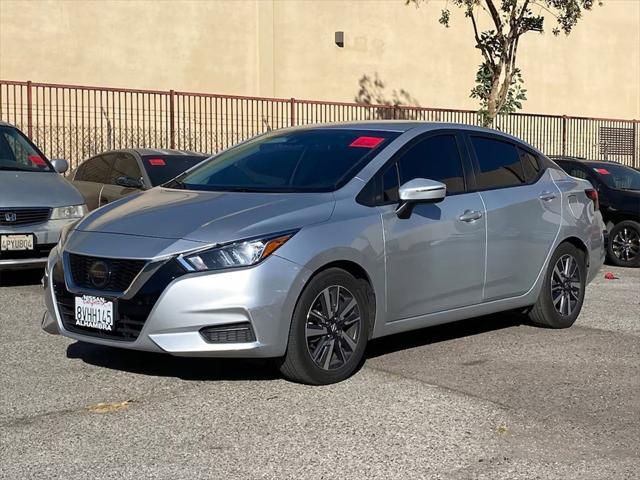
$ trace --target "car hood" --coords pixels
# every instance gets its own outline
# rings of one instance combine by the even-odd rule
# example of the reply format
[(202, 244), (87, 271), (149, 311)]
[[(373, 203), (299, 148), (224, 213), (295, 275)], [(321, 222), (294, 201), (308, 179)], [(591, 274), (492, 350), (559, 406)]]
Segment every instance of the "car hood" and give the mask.
[(66, 179), (57, 173), (47, 172), (0, 171), (0, 207), (55, 207), (81, 204), (85, 203), (84, 198)]
[(78, 231), (140, 236), (169, 239), (180, 239), (210, 244), (221, 243), (298, 228), (327, 220), (331, 215), (335, 203), (333, 193), (260, 193), (238, 192), (207, 192), (169, 189), (159, 187), (115, 202), (91, 213), (76, 226)]

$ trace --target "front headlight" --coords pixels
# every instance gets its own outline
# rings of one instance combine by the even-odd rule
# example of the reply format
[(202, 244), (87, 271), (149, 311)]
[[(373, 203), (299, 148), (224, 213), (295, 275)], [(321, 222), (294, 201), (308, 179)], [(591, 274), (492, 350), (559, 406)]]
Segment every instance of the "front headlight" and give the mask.
[(51, 214), (50, 219), (53, 220), (65, 219), (80, 218), (84, 216), (87, 212), (87, 208), (85, 204), (81, 205), (76, 205), (60, 207), (53, 208)]
[(294, 232), (286, 232), (265, 237), (245, 240), (223, 245), (189, 254), (181, 255), (179, 259), (183, 265), (192, 271), (197, 271), (216, 270), (230, 268), (251, 266), (256, 264), (265, 259), (286, 242), (296, 233)]

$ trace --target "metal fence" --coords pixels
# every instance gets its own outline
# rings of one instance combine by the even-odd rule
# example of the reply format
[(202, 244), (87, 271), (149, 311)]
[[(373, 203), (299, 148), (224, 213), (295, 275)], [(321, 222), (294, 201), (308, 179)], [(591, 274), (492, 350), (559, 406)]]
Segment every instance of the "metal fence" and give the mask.
[[(252, 136), (269, 130), (295, 125), (344, 121), (387, 119), (402, 119), (481, 124), (476, 111), (397, 106), (367, 105), (352, 103), (238, 96), (171, 91), (137, 90), (0, 80), (0, 119), (18, 126), (51, 158), (66, 158), (73, 165), (97, 153), (114, 148), (139, 147), (172, 148), (212, 153), (219, 151)], [(524, 139), (549, 155), (564, 154), (603, 160), (615, 160), (628, 165), (640, 167), (640, 131), (637, 120), (574, 117), (517, 113), (502, 116), (496, 120), (496, 128)]]

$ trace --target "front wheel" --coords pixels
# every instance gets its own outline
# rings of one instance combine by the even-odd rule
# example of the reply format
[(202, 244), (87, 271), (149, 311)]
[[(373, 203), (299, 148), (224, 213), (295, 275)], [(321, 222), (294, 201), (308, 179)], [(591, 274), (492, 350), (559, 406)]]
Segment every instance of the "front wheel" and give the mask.
[(545, 327), (556, 328), (568, 328), (574, 323), (580, 313), (584, 298), (586, 283), (587, 270), (584, 253), (572, 244), (568, 243), (562, 243), (553, 254), (546, 272), (543, 286), (536, 303), (529, 313), (530, 318), (534, 324)]
[(280, 368), (284, 376), (294, 381), (316, 385), (332, 384), (348, 378), (356, 369), (362, 360), (367, 342), (370, 310), (367, 301), (366, 284), (342, 269), (330, 268), (313, 277), (301, 295), (294, 311), (289, 337), (287, 351)]
[(629, 220), (617, 223), (612, 229), (609, 236), (610, 240), (607, 246), (607, 252), (610, 262), (617, 266), (628, 267), (635, 267), (640, 266), (640, 223)]

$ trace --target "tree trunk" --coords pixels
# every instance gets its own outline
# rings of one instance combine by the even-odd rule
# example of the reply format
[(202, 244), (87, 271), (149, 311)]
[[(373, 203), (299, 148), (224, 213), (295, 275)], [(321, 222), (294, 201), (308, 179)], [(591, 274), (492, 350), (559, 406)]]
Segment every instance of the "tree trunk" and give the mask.
[(485, 121), (485, 126), (489, 126), (493, 123), (498, 111), (498, 94), (500, 87), (500, 73), (494, 73), (492, 80), (492, 84), (488, 99), (487, 100), (487, 115)]

